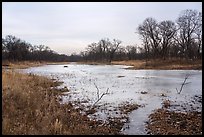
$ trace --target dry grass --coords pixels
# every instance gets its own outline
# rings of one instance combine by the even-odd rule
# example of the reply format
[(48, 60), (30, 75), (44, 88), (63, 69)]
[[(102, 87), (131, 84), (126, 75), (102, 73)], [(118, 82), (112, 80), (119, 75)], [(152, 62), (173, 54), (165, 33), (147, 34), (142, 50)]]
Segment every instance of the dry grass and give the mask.
[(202, 60), (190, 61), (188, 61), (180, 59), (163, 60), (159, 59), (154, 59), (156, 60), (150, 60), (146, 62), (145, 60), (136, 60), (120, 61), (113, 61), (112, 64), (125, 65), (127, 65), (134, 66), (129, 69), (161, 69), (165, 70), (180, 69), (186, 69), (184, 70), (191, 69), (202, 69)]
[(63, 64), (67, 64), (70, 62), (54, 62), (38, 61), (14, 61), (16, 62), (8, 61), (4, 61), (3, 60), (2, 65), (3, 70), (4, 68), (9, 69), (24, 69), (30, 67), (34, 67), (44, 65), (54, 65)]
[(170, 111), (164, 108), (160, 109), (158, 109), (153, 113), (150, 116), (150, 122), (147, 126), (147, 127), (150, 131), (151, 134), (156, 135), (202, 135), (202, 114), (199, 112), (186, 112), (186, 113)]
[(95, 61), (80, 61), (76, 63), (81, 64), (95, 65), (110, 65), (112, 63), (105, 61), (97, 61), (99, 62)]
[(93, 135), (94, 134), (120, 134), (120, 129), (114, 127), (110, 127), (107, 122), (107, 124), (103, 124), (99, 122), (94, 120), (90, 120), (86, 115), (82, 115), (79, 109), (74, 109), (71, 103), (65, 104), (59, 104), (57, 96), (57, 92), (55, 88), (49, 88), (57, 85), (51, 80), (44, 77), (37, 76), (33, 75), (22, 74), (15, 72), (11, 70), (8, 71), (2, 70), (2, 130), (2, 134), (11, 134), (15, 135), (22, 134), (40, 135), (47, 134), (45, 135), (60, 134), (64, 134), (68, 135), (79, 134)]
[(137, 104), (132, 104), (128, 102), (127, 102), (123, 104), (122, 103), (119, 107), (119, 109), (123, 114), (127, 114), (133, 111), (134, 110), (139, 109), (137, 108), (142, 106)]
[(3, 60), (2, 65), (3, 70), (4, 68), (9, 69), (24, 69), (25, 68), (38, 66), (46, 64), (46, 62), (42, 62), (41, 60), (41, 62), (37, 61), (29, 62), (31, 61), (22, 61), (16, 62), (8, 61), (4, 61)]
[(162, 108), (158, 109), (156, 109), (153, 113), (149, 115), (149, 121), (147, 125), (148, 132), (153, 135), (202, 135), (202, 114), (203, 113), (194, 111), (188, 112), (181, 112), (171, 111), (167, 109), (170, 107), (171, 107), (171, 101), (169, 100), (164, 100), (162, 104), (163, 104)]
[(136, 69), (140, 69), (142, 68), (140, 67), (145, 65), (145, 60), (129, 60), (125, 61), (112, 61), (111, 63), (115, 65), (125, 65), (132, 66)]

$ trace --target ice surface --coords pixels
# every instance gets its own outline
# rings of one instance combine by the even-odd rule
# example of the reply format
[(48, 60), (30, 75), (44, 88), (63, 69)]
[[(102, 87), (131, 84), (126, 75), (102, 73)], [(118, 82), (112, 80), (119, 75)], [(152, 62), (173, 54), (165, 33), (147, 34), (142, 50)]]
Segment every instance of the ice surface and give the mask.
[[(155, 109), (161, 107), (162, 100), (168, 99), (172, 101), (176, 101), (177, 103), (189, 101), (190, 99), (196, 95), (202, 95), (202, 71), (198, 70), (136, 70), (124, 69), (130, 66), (118, 65), (86, 65), (71, 63), (72, 64), (56, 65), (48, 65), (37, 67), (35, 67), (24, 70), (26, 72), (50, 77), (64, 82), (60, 87), (67, 86), (70, 92), (66, 93), (62, 98), (62, 103), (66, 103), (66, 101), (76, 101), (81, 102), (81, 105), (88, 106), (92, 105), (96, 102), (97, 98), (97, 87), (99, 90), (99, 95), (101, 95), (108, 90), (108, 94), (104, 95), (101, 100), (97, 103), (98, 107), (98, 111), (90, 117), (95, 117), (98, 119), (105, 120), (109, 117), (116, 117), (121, 113), (117, 113), (115, 108), (116, 108), (121, 104), (129, 102), (130, 103), (143, 105), (145, 106), (131, 112), (129, 116), (130, 122), (125, 124), (122, 132), (126, 134), (146, 134), (145, 127), (145, 123), (148, 119), (148, 115)], [(179, 90), (187, 73), (190, 75), (186, 82), (191, 82), (183, 86), (182, 94), (177, 94), (176, 88)], [(146, 90), (147, 94), (140, 94)], [(64, 68), (64, 65), (69, 66)]]

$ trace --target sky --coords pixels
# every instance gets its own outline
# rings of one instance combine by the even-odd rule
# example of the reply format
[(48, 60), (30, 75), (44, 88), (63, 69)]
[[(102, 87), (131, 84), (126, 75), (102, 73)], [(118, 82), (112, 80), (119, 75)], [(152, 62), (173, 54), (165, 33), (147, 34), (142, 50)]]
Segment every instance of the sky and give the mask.
[(2, 37), (9, 35), (13, 35), (34, 45), (44, 45), (49, 47), (60, 54), (66, 54), (79, 53), (84, 50), (90, 44), (98, 41), (103, 38), (109, 38), (110, 40), (117, 39), (121, 40), (123, 46), (132, 45), (141, 45), (141, 41), (139, 36), (136, 32), (138, 25), (142, 23), (146, 18), (151, 17), (155, 18), (159, 22), (165, 20), (170, 20), (175, 21), (178, 17), (181, 11), (188, 9), (194, 9), (202, 13), (202, 2), (2, 2)]

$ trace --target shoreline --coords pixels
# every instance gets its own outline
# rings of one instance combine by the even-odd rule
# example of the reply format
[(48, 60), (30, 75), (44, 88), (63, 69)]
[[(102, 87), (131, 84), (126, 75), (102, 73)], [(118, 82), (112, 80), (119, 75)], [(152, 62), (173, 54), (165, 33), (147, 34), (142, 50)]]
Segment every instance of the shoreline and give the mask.
[(39, 61), (19, 61), (17, 62), (13, 61), (15, 62), (11, 61), (13, 62), (7, 61), (3, 61), (2, 64), (2, 69), (25, 69), (31, 67), (35, 67), (45, 65), (59, 65), (64, 64), (68, 64), (71, 62), (55, 62)]
[[(13, 69), (19, 69), (19, 68), (23, 69), (31, 67), (39, 66), (43, 65), (56, 64), (56, 65), (58, 64), (62, 64), (66, 63), (67, 64), (71, 62), (50, 62), (52, 63), (48, 62), (25, 62), (20, 65), (18, 65), (22, 62), (18, 62), (18, 63), (9, 64), (12, 70)], [(112, 127), (112, 129), (110, 130), (113, 130), (109, 132), (112, 132), (109, 134), (121, 134), (119, 129), (124, 126), (121, 126), (125, 124), (116, 119), (115, 124), (112, 124), (115, 125), (116, 123), (117, 127), (116, 125), (117, 128)], [(102, 124), (105, 126), (108, 126), (103, 128), (107, 128), (105, 129), (108, 130), (107, 127), (109, 126), (107, 122), (106, 124)], [(55, 92), (59, 92), (61, 93), (64, 91), (62, 90), (59, 90)], [(56, 84), (61, 84), (56, 82), (54, 85), (55, 88)], [(107, 131), (104, 131), (105, 134), (108, 134)], [(109, 121), (113, 123), (115, 122), (113, 121)], [(101, 125), (100, 121), (98, 124)], [(3, 70), (2, 68), (2, 72), (3, 74)], [(29, 82), (28, 86), (30, 84)], [(97, 121), (94, 122), (97, 123)], [(102, 64), (97, 64), (100, 65)], [(48, 88), (47, 91), (49, 88), (48, 86)], [(71, 103), (70, 105), (72, 106)], [(81, 116), (84, 117), (86, 116)], [(102, 134), (104, 133), (99, 133)], [(116, 63), (115, 61), (114, 63)], [(119, 65), (121, 65), (120, 63)], [(25, 75), (27, 75), (26, 73)], [(3, 91), (2, 92), (3, 94)], [(87, 117), (87, 114), (86, 115)]]
[(202, 60), (190, 61), (176, 59), (168, 60), (160, 60), (156, 59), (158, 60), (150, 60), (146, 62), (145, 60), (136, 60), (118, 61), (112, 61), (111, 63), (107, 62), (99, 62), (93, 61), (81, 62), (76, 62), (79, 64), (98, 65), (122, 65), (133, 66), (131, 67), (126, 69), (140, 70), (143, 69), (166, 70), (202, 70)]
[[(98, 65), (122, 65), (133, 66), (126, 69), (141, 70), (141, 69), (166, 70), (202, 70), (202, 60), (190, 61), (183, 60), (179, 59), (163, 60), (155, 59), (157, 60), (148, 60), (147, 62), (144, 60), (136, 60), (118, 61), (112, 61), (111, 63), (107, 62), (86, 61), (80, 61), (75, 63), (78, 64)], [(30, 67), (34, 67), (44, 65), (60, 65), (69, 64), (72, 62), (56, 62), (38, 61), (21, 61), (15, 62), (3, 61), (2, 64), (2, 69), (7, 68), (11, 69), (16, 68), (21, 69)]]
[[(83, 107), (80, 107), (79, 103), (79, 108), (75, 108), (71, 101), (70, 101), (65, 104), (60, 104), (60, 100), (59, 96), (65, 92), (69, 92), (69, 89), (65, 88), (55, 88), (63, 83), (46, 77), (33, 74), (28, 74), (15, 71), (15, 69), (24, 69), (28, 68), (42, 65), (46, 65), (48, 63), (29, 62), (25, 62), (20, 65), (16, 63), (9, 64), (10, 69), (6, 68), (2, 69), (3, 81), (2, 94), (2, 105), (5, 110), (2, 116), (3, 134), (14, 134), (14, 135), (23, 133), (21, 134), (57, 134), (68, 135), (66, 134), (75, 135), (79, 134), (86, 135), (123, 135), (121, 130), (125, 122), (121, 120), (124, 119), (128, 120), (128, 116), (110, 119), (106, 121), (102, 121), (94, 119), (90, 119), (88, 116), (90, 112), (85, 110), (85, 114), (81, 113), (81, 109), (83, 112)], [(28, 109), (34, 114), (33, 118), (35, 118), (38, 122), (37, 114), (35, 114), (35, 110), (39, 113), (48, 113), (50, 118), (56, 115), (62, 115), (64, 118), (57, 116), (56, 120), (60, 123), (62, 127), (68, 127), (62, 119), (67, 119), (65, 118), (70, 117), (74, 118), (69, 120), (77, 125), (76, 128), (71, 126), (67, 130), (70, 132), (54, 127), (49, 127), (50, 129), (42, 132), (34, 131), (30, 131), (29, 126), (30, 125), (37, 126), (35, 127), (42, 126), (35, 123), (30, 122), (28, 118), (24, 124), (22, 121), (15, 121), (15, 119), (23, 119), (24, 115), (19, 115), (22, 113), (29, 117), (30, 113), (26, 111), (30, 105), (35, 104), (36, 108), (39, 102), (43, 108), (38, 108), (45, 110), (42, 112), (38, 109), (32, 110)], [(124, 104), (123, 108), (119, 108), (123, 113), (127, 114), (133, 110), (137, 109), (140, 106), (130, 105)], [(46, 98), (53, 101), (51, 108), (56, 110), (56, 113), (52, 111), (52, 114), (46, 110), (46, 107), (50, 102), (42, 98)], [(20, 123), (27, 131), (22, 131), (15, 126), (16, 122)], [(22, 100), (12, 100), (18, 96), (25, 99), (22, 99), (30, 104), (21, 104), (21, 101)], [(9, 98), (7, 92), (12, 94), (13, 97), (9, 101), (8, 98)], [(66, 114), (68, 108), (74, 113)], [(64, 64), (64, 62), (54, 63), (53, 64)], [(21, 105), (21, 109), (17, 108), (19, 103)], [(12, 106), (12, 110), (9, 109), (8, 106)], [(15, 113), (9, 113), (15, 110)], [(35, 99), (35, 103), (31, 100)], [(15, 130), (11, 133), (10, 130)], [(96, 110), (89, 110), (95, 112)], [(40, 130), (38, 129), (31, 129), (34, 130)], [(47, 98), (47, 94), (50, 96)], [(38, 95), (40, 98), (38, 101)], [(52, 125), (56, 125), (53, 122)], [(20, 81), (17, 79), (22, 79)], [(15, 117), (12, 115), (15, 114)], [(26, 96), (23, 95), (26, 94)]]

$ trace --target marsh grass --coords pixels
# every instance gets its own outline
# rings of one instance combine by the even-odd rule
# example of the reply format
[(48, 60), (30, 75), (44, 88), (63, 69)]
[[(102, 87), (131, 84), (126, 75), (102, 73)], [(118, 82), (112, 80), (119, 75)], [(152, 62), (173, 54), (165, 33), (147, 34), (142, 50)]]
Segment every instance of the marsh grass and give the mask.
[(30, 74), (23, 74), (10, 70), (2, 70), (2, 134), (8, 135), (9, 134), (18, 135), (22, 135), (26, 134), (31, 135), (53, 135), (58, 134), (71, 135), (75, 134), (76, 135), (84, 134), (88, 135), (101, 134), (120, 134), (120, 129), (113, 127), (109, 127), (108, 123), (103, 125), (95, 120), (90, 120), (86, 114), (82, 114), (79, 109), (74, 108), (71, 103), (63, 104), (58, 103), (58, 95), (62, 92), (58, 92), (58, 89), (54, 88), (49, 88), (57, 85), (53, 80), (43, 77)]
[(33, 67), (45, 65), (56, 65), (67, 64), (70, 62), (55, 62), (39, 61), (8, 61), (4, 60), (3, 62), (2, 60), (2, 68), (5, 69), (3, 68), (10, 69), (24, 69), (29, 67)]
[(181, 59), (174, 58), (165, 60), (159, 59), (152, 59), (147, 61), (147, 62), (144, 60), (135, 60), (119, 61), (113, 61), (112, 64), (127, 65), (129, 65), (134, 66), (128, 69), (161, 69), (166, 70), (181, 69), (185, 69), (183, 70), (190, 69), (202, 69), (202, 60), (197, 60), (195, 61), (191, 60), (187, 60), (189, 61), (182, 59)]

